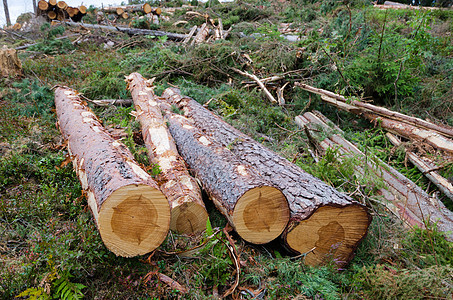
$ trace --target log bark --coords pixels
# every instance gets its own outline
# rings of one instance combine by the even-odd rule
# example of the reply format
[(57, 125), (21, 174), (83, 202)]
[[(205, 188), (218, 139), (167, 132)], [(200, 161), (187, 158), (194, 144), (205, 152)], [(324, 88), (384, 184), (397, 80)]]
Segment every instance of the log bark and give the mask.
[(315, 113), (306, 113), (302, 116), (296, 116), (296, 123), (302, 128), (309, 131), (310, 135), (316, 139), (316, 143), (325, 151), (329, 148), (338, 150), (341, 155), (345, 157), (353, 157), (358, 160), (355, 170), (361, 176), (374, 176), (383, 180), (385, 187), (378, 190), (387, 202), (386, 207), (392, 211), (410, 226), (417, 226), (422, 228), (426, 228), (426, 223), (432, 225), (437, 224), (438, 230), (444, 232), (448, 240), (453, 240), (453, 212), (449, 211), (442, 202), (430, 196), (412, 181), (390, 166), (380, 160), (376, 157), (366, 155), (357, 148), (354, 144), (343, 138), (343, 132), (338, 128), (333, 129), (332, 122), (326, 122), (327, 119), (318, 112)]
[[(407, 156), (412, 163), (432, 182), (449, 198), (453, 201), (453, 184), (448, 181), (447, 179), (442, 176), (436, 171), (437, 167), (435, 164), (419, 156), (413, 152), (409, 151), (405, 149)], [(392, 144), (397, 147), (401, 146), (402, 144), (401, 140), (396, 136), (390, 133), (385, 134), (389, 139)]]
[(106, 131), (93, 113), (82, 103), (76, 91), (66, 88), (58, 87), (55, 92), (56, 112), (61, 133), (68, 143), (68, 149), (72, 159), (74, 167), (79, 178), (102, 239), (107, 248), (119, 256), (130, 257), (144, 254), (153, 250), (163, 242), (168, 232), (170, 220), (170, 208), (167, 200), (149, 174), (142, 170), (134, 160), (132, 154), (125, 145), (112, 138)]
[(154, 94), (152, 84), (137, 73), (132, 73), (126, 79), (133, 98), (136, 112), (136, 119), (141, 123), (143, 138), (148, 151), (150, 162), (159, 166), (161, 172), (155, 177), (161, 190), (170, 202), (171, 212), (171, 218), (170, 229), (177, 232), (185, 234), (189, 234), (202, 231), (206, 229), (208, 215), (203, 202), (200, 188), (194, 178), (190, 176), (184, 161), (178, 153), (175, 143), (169, 131), (158, 104), (158, 97)]
[[(422, 119), (410, 116), (405, 115), (385, 108), (376, 106), (371, 104), (355, 100), (349, 101), (343, 96), (331, 92), (326, 90), (320, 89), (299, 82), (294, 84), (300, 87), (305, 90), (324, 96), (338, 100), (344, 104), (349, 103), (348, 107), (353, 109), (353, 113), (357, 114), (361, 114), (365, 112), (372, 112), (380, 116), (386, 117), (397, 121), (401, 121), (414, 126), (435, 131), (447, 137), (453, 138), (453, 128), (449, 126), (436, 124), (430, 122)], [(322, 97), (324, 101), (327, 99)]]
[(2, 77), (15, 76), (21, 76), (23, 73), (21, 61), (19, 59), (17, 55), (17, 51), (14, 49), (9, 49), (4, 46), (4, 48), (0, 49), (0, 69), (1, 75)]
[(291, 215), (290, 223), (283, 233), (282, 237), (288, 249), (298, 253), (306, 253), (305, 262), (311, 265), (323, 264), (333, 257), (339, 261), (339, 265), (344, 265), (351, 259), (358, 244), (366, 234), (371, 218), (366, 207), (307, 173), (300, 168), (234, 128), (190, 98), (180, 96), (178, 89), (167, 89), (162, 95), (167, 101), (183, 110), (186, 117), (205, 134), (229, 149), (244, 164), (253, 167), (267, 180), (282, 190), (289, 203)]
[(71, 26), (82, 26), (87, 28), (100, 29), (108, 30), (113, 31), (117, 31), (129, 34), (130, 35), (142, 35), (163, 36), (167, 36), (171, 40), (182, 40), (187, 36), (184, 34), (180, 34), (174, 33), (155, 30), (140, 29), (132, 28), (120, 27), (100, 25), (90, 24), (81, 24), (69, 21), (64, 24)]
[(216, 143), (191, 124), (189, 120), (183, 116), (172, 113), (169, 107), (164, 110), (168, 123), (169, 129), (178, 147), (178, 151), (188, 165), (192, 173), (201, 183), (204, 189), (210, 198), (240, 236), (246, 241), (257, 244), (262, 244), (272, 241), (280, 235), (287, 225), (289, 218), (288, 204), (282, 192), (262, 178), (252, 167), (246, 165), (235, 156), (225, 147)]

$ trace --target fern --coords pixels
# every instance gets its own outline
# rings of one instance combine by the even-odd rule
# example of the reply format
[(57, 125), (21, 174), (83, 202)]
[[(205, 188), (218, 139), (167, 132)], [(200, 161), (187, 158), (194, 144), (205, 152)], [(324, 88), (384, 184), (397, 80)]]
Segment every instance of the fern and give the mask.
[(54, 298), (66, 300), (75, 300), (82, 299), (84, 295), (83, 295), (82, 291), (86, 286), (82, 284), (78, 283), (74, 283), (69, 280), (72, 276), (67, 270), (60, 278), (53, 282), (54, 293), (53, 294)]

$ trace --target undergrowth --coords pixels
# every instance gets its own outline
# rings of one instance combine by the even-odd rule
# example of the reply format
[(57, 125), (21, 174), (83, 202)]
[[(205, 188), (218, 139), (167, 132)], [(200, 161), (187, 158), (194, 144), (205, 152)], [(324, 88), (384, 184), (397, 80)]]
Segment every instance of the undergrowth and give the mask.
[[(450, 298), (453, 292), (453, 247), (435, 227), (408, 230), (382, 205), (376, 191), (383, 184), (377, 176), (357, 176), (354, 169), (362, 162), (356, 157), (346, 157), (337, 149), (331, 149), (316, 163), (308, 153), (306, 135), (292, 122), (295, 116), (316, 108), (343, 127), (346, 136), (368, 155), (372, 154), (393, 166), (431, 194), (438, 192), (417, 169), (407, 163), (403, 152), (392, 147), (379, 127), (374, 128), (362, 120), (322, 104), (319, 98), (293, 86), (295, 81), (304, 81), (318, 87), (369, 100), (411, 114), (453, 124), (451, 11), (382, 11), (374, 9), (365, 1), (344, 2), (299, 0), (286, 3), (259, 1), (198, 4), (194, 9), (215, 19), (221, 16), (225, 28), (233, 27), (229, 40), (184, 47), (167, 39), (145, 38), (129, 44), (126, 36), (108, 36), (123, 46), (118, 49), (102, 49), (89, 43), (71, 44), (68, 40), (55, 38), (65, 33), (63, 27), (43, 27), (41, 33), (47, 40), (20, 54), (26, 76), (22, 79), (3, 78), (0, 82), (0, 298), (78, 298), (95, 299), (213, 298), (223, 293), (234, 284), (236, 265), (229, 249), (234, 245), (241, 268), (238, 288), (233, 297), (273, 299), (307, 298), (320, 299), (397, 299)], [(147, 78), (156, 77), (156, 91), (159, 95), (169, 86), (176, 85), (187, 95), (204, 104), (231, 124), (313, 174), (367, 205), (373, 217), (368, 234), (357, 249), (355, 257), (345, 270), (337, 270), (332, 263), (322, 267), (307, 267), (302, 257), (294, 258), (277, 242), (266, 245), (252, 245), (243, 241), (234, 232), (224, 233), (226, 221), (210, 202), (206, 202), (212, 224), (203, 235), (183, 236), (172, 233), (154, 255), (128, 259), (116, 257), (106, 249), (99, 235), (77, 178), (72, 170), (63, 141), (55, 125), (52, 86), (65, 85), (76, 89), (90, 99), (130, 99), (124, 79), (130, 72), (139, 72)], [(140, 164), (152, 175), (158, 174), (160, 167), (150, 165), (138, 123), (131, 114), (133, 107), (92, 107), (110, 132), (126, 144)], [(231, 67), (254, 73), (261, 78), (283, 73), (284, 79), (268, 85), (272, 93), (285, 82), (289, 82), (284, 92), (286, 106), (271, 106), (261, 90), (237, 73)], [(277, 25), (280, 21), (293, 22), (293, 27), (300, 29), (298, 42), (288, 42), (281, 37)], [(189, 18), (184, 9), (159, 26), (164, 27), (181, 18), (187, 21), (182, 30), (204, 22), (204, 18)], [(157, 272), (170, 276), (191, 291), (184, 295), (158, 280)], [(448, 162), (440, 172), (446, 177), (451, 176), (453, 165)], [(453, 208), (445, 197), (439, 196), (449, 208)], [(146, 20), (134, 26), (146, 27)], [(186, 256), (171, 254), (183, 251)], [(240, 39), (240, 32), (249, 36)]]

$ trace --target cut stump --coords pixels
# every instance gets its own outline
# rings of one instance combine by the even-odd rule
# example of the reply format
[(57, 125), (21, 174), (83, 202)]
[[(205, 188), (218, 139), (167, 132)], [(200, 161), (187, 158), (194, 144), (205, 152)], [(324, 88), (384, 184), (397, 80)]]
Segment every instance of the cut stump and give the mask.
[(8, 49), (5, 45), (0, 51), (0, 65), (1, 75), (2, 77), (15, 76), (20, 76), (23, 74), (21, 61), (19, 59), (17, 55), (17, 51), (14, 49)]

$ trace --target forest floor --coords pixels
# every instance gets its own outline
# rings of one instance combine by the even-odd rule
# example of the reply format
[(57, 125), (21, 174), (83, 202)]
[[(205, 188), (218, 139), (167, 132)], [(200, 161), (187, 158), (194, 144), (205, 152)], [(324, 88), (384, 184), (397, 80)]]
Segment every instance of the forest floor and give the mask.
[[(44, 25), (32, 32), (19, 34), (31, 37), (39, 44), (19, 52), (25, 75), (19, 78), (0, 78), (0, 299), (11, 299), (19, 295), (23, 299), (81, 298), (92, 299), (157, 299), (161, 298), (216, 299), (235, 283), (234, 264), (223, 241), (228, 237), (221, 231), (190, 257), (172, 254), (196, 246), (211, 233), (226, 226), (226, 219), (206, 200), (212, 231), (195, 237), (170, 233), (165, 241), (153, 255), (131, 258), (121, 258), (108, 251), (102, 242), (71, 164), (66, 163), (67, 150), (55, 123), (53, 87), (61, 84), (76, 89), (88, 99), (130, 99), (124, 77), (137, 71), (147, 78), (155, 78), (156, 94), (171, 86), (178, 86), (183, 93), (202, 103), (209, 103), (209, 108), (237, 128), (298, 165), (369, 207), (373, 219), (366, 237), (345, 269), (338, 270), (333, 263), (318, 267), (305, 266), (303, 257), (294, 258), (277, 241), (264, 245), (249, 244), (233, 234), (241, 265), (238, 288), (229, 297), (235, 299), (453, 299), (453, 245), (433, 226), (428, 229), (408, 228), (382, 205), (372, 179), (354, 175), (354, 162), (336, 152), (315, 162), (308, 150), (308, 139), (294, 122), (294, 117), (308, 111), (319, 110), (344, 130), (347, 137), (366, 153), (378, 156), (453, 209), (453, 202), (438, 192), (421, 173), (407, 161), (403, 150), (392, 147), (380, 126), (374, 126), (354, 115), (340, 111), (293, 84), (300, 81), (350, 97), (360, 98), (408, 114), (453, 126), (453, 10), (379, 10), (365, 0), (349, 1), (260, 1), (250, 0), (223, 4), (213, 1), (177, 11), (156, 26), (145, 19), (133, 19), (130, 26), (183, 33), (211, 18), (215, 24), (220, 17), (226, 30), (232, 27), (228, 39), (192, 45), (171, 41), (167, 37), (129, 36), (124, 33)], [(140, 126), (131, 114), (133, 108), (110, 105), (101, 107), (88, 103), (107, 127), (122, 138), (140, 164), (148, 165), (147, 151), (140, 138)], [(262, 78), (281, 74), (284, 79), (268, 86), (273, 92), (284, 83), (289, 83), (284, 91), (285, 105), (271, 105), (258, 87), (243, 82), (248, 81), (231, 68), (246, 70)], [(16, 47), (31, 42), (0, 31), (0, 44)], [(157, 273), (166, 274), (190, 291), (184, 294), (159, 280)], [(298, 38), (291, 42), (281, 36), (282, 22)], [(449, 161), (439, 170), (446, 178), (453, 177), (453, 162)], [(94, 8), (90, 8), (84, 22), (95, 22)], [(166, 2), (164, 6), (178, 6), (182, 3)]]

